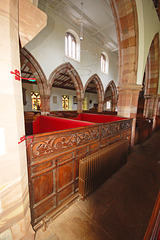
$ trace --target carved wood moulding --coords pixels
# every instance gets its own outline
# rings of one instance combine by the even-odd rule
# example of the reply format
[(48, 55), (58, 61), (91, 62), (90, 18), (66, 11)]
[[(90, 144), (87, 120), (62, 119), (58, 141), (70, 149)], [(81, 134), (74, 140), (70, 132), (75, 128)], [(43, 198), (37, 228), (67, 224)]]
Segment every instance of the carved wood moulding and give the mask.
[(43, 219), (52, 211), (56, 211), (59, 207), (69, 203), (70, 199), (74, 197), (78, 190), (79, 168), (79, 160), (83, 157), (97, 151), (122, 139), (128, 139), (129, 143), (130, 143), (132, 119), (128, 119), (115, 122), (95, 124), (95, 125), (85, 127), (42, 134), (37, 134), (33, 136), (33, 141), (31, 144), (31, 139), (27, 138), (27, 145), (30, 144), (27, 150), (28, 172), (30, 196), (30, 201), (32, 224), (33, 226), (37, 226), (41, 221)]

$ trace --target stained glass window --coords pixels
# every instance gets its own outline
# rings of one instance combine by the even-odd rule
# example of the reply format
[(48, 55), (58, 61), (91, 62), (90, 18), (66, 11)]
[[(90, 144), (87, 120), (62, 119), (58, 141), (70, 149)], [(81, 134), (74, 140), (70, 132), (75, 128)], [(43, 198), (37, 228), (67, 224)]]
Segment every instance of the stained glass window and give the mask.
[(67, 95), (62, 95), (62, 106), (64, 110), (69, 110), (69, 96)]
[(37, 92), (31, 92), (32, 106), (32, 110), (40, 110), (41, 108), (41, 101), (40, 94)]

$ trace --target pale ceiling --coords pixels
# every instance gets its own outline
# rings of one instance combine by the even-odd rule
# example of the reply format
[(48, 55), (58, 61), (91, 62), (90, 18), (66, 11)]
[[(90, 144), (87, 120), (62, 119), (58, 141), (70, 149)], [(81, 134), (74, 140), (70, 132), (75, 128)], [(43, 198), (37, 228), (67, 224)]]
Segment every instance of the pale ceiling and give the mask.
[[(96, 42), (109, 52), (112, 53), (117, 54), (118, 48), (116, 32), (113, 15), (111, 9), (109, 0), (83, 0), (85, 1), (77, 0), (39, 0), (39, 3), (44, 5), (45, 7), (49, 8), (53, 11), (58, 15), (73, 25), (78, 29), (80, 29), (81, 15), (84, 27), (84, 33), (88, 35)], [(53, 87), (59, 87), (74, 90), (75, 88), (73, 83), (69, 76), (65, 73), (63, 73), (53, 82)], [(22, 77), (28, 78), (33, 78), (34, 76), (30, 70), (27, 65), (23, 64), (21, 71)], [(91, 82), (88, 86), (86, 90), (87, 92), (96, 93), (97, 91), (96, 87), (94, 82)], [(29, 82), (24, 80), (23, 80), (23, 82)], [(82, 15), (80, 14), (82, 9)]]
[[(58, 15), (79, 29), (80, 29), (81, 15), (81, 9), (82, 11), (82, 19), (84, 27), (84, 32), (92, 38), (96, 42), (104, 48), (109, 52), (117, 53), (118, 49), (117, 39), (116, 32), (113, 15), (110, 4), (109, 0), (83, 0), (85, 1), (79, 0), (39, 0), (39, 4), (40, 3), (48, 7)], [(83, 5), (80, 4), (83, 3)]]

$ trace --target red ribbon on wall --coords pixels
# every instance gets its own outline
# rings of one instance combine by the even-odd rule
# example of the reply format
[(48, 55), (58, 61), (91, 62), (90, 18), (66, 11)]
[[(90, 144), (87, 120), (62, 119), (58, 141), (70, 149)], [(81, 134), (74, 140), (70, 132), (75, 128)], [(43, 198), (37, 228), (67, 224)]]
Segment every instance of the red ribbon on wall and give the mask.
[(25, 136), (21, 137), (19, 142), (17, 143), (19, 144), (26, 140), (28, 138), (32, 139), (32, 141), (25, 147), (28, 148), (28, 147), (33, 141), (33, 136), (29, 136), (27, 137), (24, 135)]
[(36, 81), (36, 79), (34, 78), (24, 78), (20, 76), (20, 73), (16, 68), (14, 72), (12, 71), (10, 71), (10, 73), (15, 75), (15, 80), (21, 81), (20, 80), (20, 79), (24, 79), (29, 81), (33, 80)]

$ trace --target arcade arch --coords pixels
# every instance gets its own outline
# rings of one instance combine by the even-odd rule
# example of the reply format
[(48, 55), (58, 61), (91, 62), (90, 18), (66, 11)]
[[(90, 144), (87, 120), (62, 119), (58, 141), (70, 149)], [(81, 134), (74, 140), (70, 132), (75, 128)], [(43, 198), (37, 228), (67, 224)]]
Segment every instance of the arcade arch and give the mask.
[(154, 130), (155, 126), (156, 117), (158, 109), (158, 104), (160, 97), (158, 94), (158, 90), (159, 74), (159, 33), (157, 33), (154, 37), (152, 42), (150, 48), (147, 60), (146, 67), (145, 87), (145, 96), (144, 94), (145, 100), (143, 116), (153, 119), (153, 128)]
[(30, 70), (30, 71), (36, 79), (36, 82), (38, 86), (40, 95), (41, 97), (41, 113), (44, 114), (49, 111), (48, 110), (46, 107), (47, 106), (46, 102), (48, 98), (47, 89), (48, 89), (46, 76), (45, 75), (41, 67), (38, 62), (33, 56), (26, 48), (22, 48), (20, 51), (21, 70), (22, 78), (24, 75), (25, 71), (22, 71), (26, 68)]
[(83, 90), (83, 86), (79, 75), (75, 68), (68, 62), (63, 64), (62, 64), (55, 69), (50, 75), (48, 83), (49, 85), (49, 91), (51, 96), (52, 86), (53, 85), (55, 80), (59, 80), (58, 79), (61, 75), (65, 75), (69, 79), (65, 81), (69, 81), (70, 83), (73, 82), (72, 87), (72, 89), (74, 85), (74, 87), (76, 92), (77, 100), (77, 111), (78, 113), (82, 112), (82, 106)]
[[(111, 106), (110, 111), (116, 111), (117, 103), (117, 88), (113, 80), (109, 82), (106, 88), (104, 96), (104, 106), (105, 104), (109, 99), (111, 102)], [(105, 109), (105, 106), (104, 107)]]
[(101, 80), (97, 74), (95, 74), (91, 76), (86, 83), (84, 89), (84, 95), (86, 90), (90, 82), (94, 82), (96, 86), (98, 97), (98, 112), (102, 112), (103, 110), (104, 93), (104, 90)]

